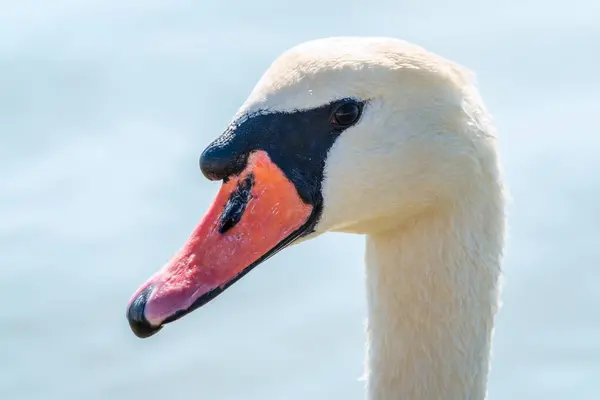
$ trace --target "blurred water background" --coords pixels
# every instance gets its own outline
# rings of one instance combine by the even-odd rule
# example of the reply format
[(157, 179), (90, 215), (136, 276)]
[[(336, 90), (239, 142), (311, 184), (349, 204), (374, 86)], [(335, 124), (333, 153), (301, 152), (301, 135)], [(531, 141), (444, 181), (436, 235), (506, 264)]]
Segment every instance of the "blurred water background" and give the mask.
[(197, 158), (207, 143), (222, 132), (263, 71), (283, 50), (305, 40), (334, 35), (394, 36), (418, 43), (477, 72), (481, 93), (497, 121), (508, 182), (514, 199), (510, 207), (510, 235), (505, 265), (504, 305), (497, 320), (489, 399), (597, 399), (600, 395), (600, 242), (598, 208), (600, 200), (600, 136), (596, 125), (600, 109), (600, 2), (590, 0), (452, 1), (305, 1), (301, 2), (252, 1), (0, 1), (0, 387), (1, 400), (132, 399), (363, 399), (364, 391), (361, 381), (364, 346), (363, 237), (331, 234), (279, 253), (209, 305), (146, 341), (132, 336), (123, 313), (131, 293), (180, 247), (211, 201), (219, 185), (205, 180), (198, 171)]

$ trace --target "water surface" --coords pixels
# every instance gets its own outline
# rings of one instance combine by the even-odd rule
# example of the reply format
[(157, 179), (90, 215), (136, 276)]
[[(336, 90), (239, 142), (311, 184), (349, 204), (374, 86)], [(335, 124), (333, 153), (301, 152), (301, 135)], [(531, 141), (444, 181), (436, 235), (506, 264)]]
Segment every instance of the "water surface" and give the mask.
[(123, 314), (130, 294), (181, 245), (204, 212), (219, 186), (201, 178), (196, 160), (204, 146), (223, 130), (268, 64), (285, 49), (301, 41), (329, 35), (385, 35), (411, 40), (476, 71), (481, 91), (500, 128), (502, 153), (512, 194), (510, 239), (507, 249), (504, 303), (496, 328), (489, 399), (597, 399), (600, 392), (600, 321), (598, 204), (600, 200), (600, 136), (596, 128), (600, 101), (599, 67), (600, 3), (591, 0), (556, 3), (541, 0), (496, 2), (457, 1), (375, 2), (308, 0), (292, 3), (258, 0), (253, 2), (137, 1), (94, 1), (56, 0), (52, 2), (4, 2), (0, 12), (0, 319), (0, 398), (18, 400), (210, 398), (225, 399), (363, 399), (361, 383), (365, 312), (362, 279), (363, 237), (333, 234), (289, 249), (264, 264), (208, 306), (173, 325), (149, 341), (136, 339), (130, 332)]

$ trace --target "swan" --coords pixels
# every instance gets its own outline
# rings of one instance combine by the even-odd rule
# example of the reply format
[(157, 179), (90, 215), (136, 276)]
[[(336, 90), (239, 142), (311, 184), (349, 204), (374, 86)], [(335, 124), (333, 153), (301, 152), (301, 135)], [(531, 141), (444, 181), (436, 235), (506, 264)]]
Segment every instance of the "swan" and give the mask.
[(210, 301), (263, 261), (285, 248), (333, 231), (366, 235), (365, 275), (367, 310), (366, 393), (370, 400), (413, 399), (485, 399), (494, 321), (499, 306), (501, 266), (505, 237), (505, 189), (494, 124), (477, 91), (470, 71), (421, 47), (398, 39), (377, 37), (331, 37), (301, 43), (281, 54), (264, 73), (223, 134), (211, 143), (200, 155), (200, 169), (208, 179), (223, 182), (211, 206), (180, 251), (133, 294), (126, 312), (132, 331), (141, 338), (152, 336), (164, 326)]

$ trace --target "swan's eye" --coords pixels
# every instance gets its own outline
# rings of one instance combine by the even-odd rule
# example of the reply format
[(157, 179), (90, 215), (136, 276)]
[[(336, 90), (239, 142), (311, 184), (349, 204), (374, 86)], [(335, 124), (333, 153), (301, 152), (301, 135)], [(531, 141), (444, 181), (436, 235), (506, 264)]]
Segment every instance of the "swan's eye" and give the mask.
[(346, 128), (352, 125), (357, 122), (361, 114), (361, 107), (357, 103), (353, 102), (347, 102), (338, 107), (333, 114), (332, 123), (337, 128)]

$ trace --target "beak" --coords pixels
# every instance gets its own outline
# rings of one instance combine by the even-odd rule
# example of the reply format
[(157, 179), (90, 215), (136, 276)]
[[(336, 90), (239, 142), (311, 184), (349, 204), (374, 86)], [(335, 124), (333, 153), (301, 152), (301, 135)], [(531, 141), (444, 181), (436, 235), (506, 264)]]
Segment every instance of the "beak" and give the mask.
[(174, 321), (211, 300), (247, 273), (254, 267), (291, 243), (305, 232), (312, 218), (314, 207), (303, 201), (294, 185), (276, 164), (272, 162), (265, 151), (256, 151), (250, 154), (246, 167), (237, 175), (225, 180), (213, 203), (185, 244), (173, 258), (134, 293), (128, 305), (127, 317), (133, 332), (139, 337), (149, 337), (159, 331), (164, 324)]

